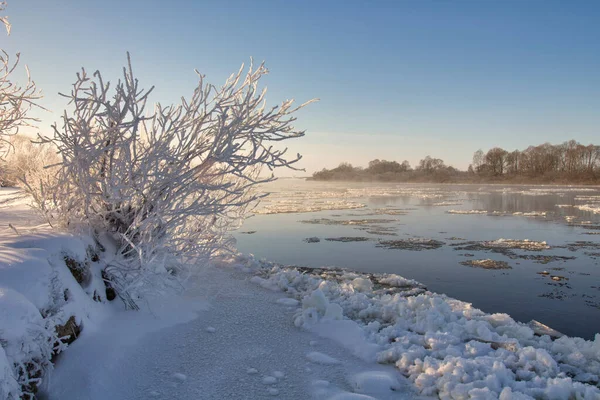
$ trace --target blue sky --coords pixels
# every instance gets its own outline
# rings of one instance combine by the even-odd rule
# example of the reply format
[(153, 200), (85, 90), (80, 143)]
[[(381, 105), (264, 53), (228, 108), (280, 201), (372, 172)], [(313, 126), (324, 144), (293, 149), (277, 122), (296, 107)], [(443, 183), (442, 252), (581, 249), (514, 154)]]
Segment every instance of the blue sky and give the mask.
[(600, 1), (502, 1), (147, 1), (10, 0), (6, 12), (14, 26), (11, 37), (0, 36), (0, 46), (12, 53), (19, 51), (45, 95), (43, 105), (54, 112), (41, 114), (41, 132), (47, 132), (51, 123), (58, 119), (66, 103), (56, 93), (69, 91), (75, 75), (82, 66), (91, 71), (100, 69), (106, 78), (118, 79), (127, 51), (132, 53), (135, 71), (144, 86), (156, 85), (153, 100), (168, 104), (190, 94), (196, 82), (194, 67), (206, 75), (209, 82), (218, 84), (252, 56), (258, 61), (265, 60), (271, 72), (266, 81), (271, 102), (293, 97), (301, 102), (316, 97), (322, 100), (300, 112), (297, 126), (308, 131), (306, 137), (288, 143), (291, 150), (305, 155), (302, 165), (310, 172), (347, 161), (360, 166), (375, 158), (415, 162), (429, 154), (459, 168), (466, 168), (474, 151), (499, 146), (511, 150), (548, 141), (555, 143), (573, 138), (586, 144), (600, 141)]

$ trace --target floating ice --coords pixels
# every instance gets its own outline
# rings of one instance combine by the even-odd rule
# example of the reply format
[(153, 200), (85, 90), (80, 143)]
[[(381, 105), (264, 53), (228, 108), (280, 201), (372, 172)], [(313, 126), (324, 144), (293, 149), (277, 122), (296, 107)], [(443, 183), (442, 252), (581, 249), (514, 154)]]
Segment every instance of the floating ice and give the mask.
[(449, 210), (445, 212), (449, 214), (465, 214), (463, 215), (470, 214), (488, 214), (488, 211), (484, 210)]

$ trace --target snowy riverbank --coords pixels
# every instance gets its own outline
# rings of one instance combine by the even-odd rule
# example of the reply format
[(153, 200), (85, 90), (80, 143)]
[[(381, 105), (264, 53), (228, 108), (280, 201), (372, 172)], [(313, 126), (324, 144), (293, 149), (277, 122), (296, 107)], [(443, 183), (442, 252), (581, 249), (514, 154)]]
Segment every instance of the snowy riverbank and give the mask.
[[(29, 210), (15, 206), (1, 211), (2, 228), (0, 246), (0, 394), (5, 398), (19, 391), (18, 373), (33, 362), (45, 371), (41, 387), (42, 399), (246, 398), (327, 399), (402, 399), (434, 396), (444, 399), (600, 399), (600, 334), (592, 341), (567, 337), (537, 336), (529, 326), (515, 321), (505, 314), (486, 314), (467, 303), (427, 291), (423, 284), (394, 275), (366, 275), (340, 270), (285, 267), (241, 255), (202, 269), (188, 284), (184, 296), (148, 298), (141, 312), (124, 311), (120, 301), (109, 302), (100, 295), (105, 289), (89, 251), (92, 241), (55, 232), (36, 221)], [(65, 326), (72, 316), (82, 332), (66, 351), (55, 358), (55, 371), (48, 362), (60, 335), (55, 329)], [(66, 257), (87, 264), (92, 275), (83, 287), (68, 268)], [(6, 226), (16, 218), (21, 222), (16, 232)]]

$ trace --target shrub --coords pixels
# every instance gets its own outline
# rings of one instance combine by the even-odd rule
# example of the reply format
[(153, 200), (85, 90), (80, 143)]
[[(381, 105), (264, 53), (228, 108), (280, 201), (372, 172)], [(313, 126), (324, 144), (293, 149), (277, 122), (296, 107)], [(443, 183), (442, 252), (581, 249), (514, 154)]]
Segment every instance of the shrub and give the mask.
[[(13, 74), (19, 64), (20, 54), (16, 54), (15, 60), (13, 62), (8, 53), (0, 48), (0, 148), (5, 155), (10, 146), (9, 137), (18, 133), (20, 128), (29, 124), (34, 119), (27, 117), (28, 111), (35, 105), (35, 101), (41, 97), (40, 93), (37, 89), (29, 74), (29, 70), (26, 68), (27, 76), (27, 80), (24, 85), (20, 85), (13, 81)], [(8, 34), (10, 34), (10, 25), (7, 17), (0, 15), (0, 24), (5, 26)], [(0, 1), (0, 13), (4, 10), (6, 3)]]
[(293, 129), (294, 113), (305, 104), (293, 109), (293, 100), (284, 101), (280, 106), (267, 108), (265, 104), (266, 90), (258, 90), (258, 82), (268, 71), (263, 64), (244, 73), (244, 67), (230, 77), (220, 89), (205, 83), (202, 75), (198, 74), (199, 82), (190, 99), (183, 99), (179, 105), (162, 106), (158, 103), (150, 114), (145, 113), (150, 91), (143, 90), (134, 76), (128, 54), (128, 64), (113, 90), (97, 70), (91, 78), (84, 69), (78, 75), (69, 98), (72, 109), (64, 113), (61, 126), (53, 125), (54, 135), (41, 141), (56, 146), (61, 160), (55, 183), (31, 189), (38, 204), (52, 224), (72, 229), (87, 229), (106, 245), (114, 248), (119, 257), (104, 269), (111, 285), (128, 305), (135, 307), (131, 294), (152, 282), (165, 283), (165, 276), (182, 278), (191, 266), (201, 263), (216, 252), (227, 250), (232, 243), (227, 234), (256, 203), (262, 196), (253, 189), (259, 184), (272, 181), (275, 176), (261, 177), (262, 168), (294, 167), (301, 155), (287, 157), (287, 148), (281, 148), (279, 142), (303, 136), (305, 132)]

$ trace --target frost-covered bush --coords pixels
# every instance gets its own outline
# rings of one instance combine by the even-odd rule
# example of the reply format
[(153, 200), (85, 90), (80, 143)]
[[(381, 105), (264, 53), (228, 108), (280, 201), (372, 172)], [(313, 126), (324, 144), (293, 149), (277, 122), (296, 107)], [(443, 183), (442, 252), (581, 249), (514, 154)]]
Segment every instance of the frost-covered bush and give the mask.
[[(40, 93), (36, 88), (35, 84), (31, 79), (27, 69), (27, 79), (24, 85), (20, 85), (13, 80), (14, 73), (19, 63), (20, 54), (16, 54), (14, 62), (6, 51), (0, 48), (0, 149), (5, 153), (10, 144), (8, 140), (9, 137), (18, 133), (20, 128), (29, 124), (33, 120), (27, 116), (28, 111), (35, 105), (35, 101), (40, 98)], [(0, 15), (0, 24), (5, 26), (8, 34), (10, 34), (10, 25), (6, 16)], [(6, 6), (6, 2), (0, 2), (0, 14)]]
[[(28, 137), (21, 135), (14, 135), (8, 139), (12, 150), (6, 155), (5, 159), (1, 161), (2, 180), (0, 183), (3, 186), (32, 186), (39, 187), (40, 183), (47, 184), (54, 179), (56, 172), (56, 168), (50, 167), (59, 163), (59, 159), (53, 146), (37, 143), (33, 141)], [(30, 193), (35, 191), (28, 190)]]
[[(288, 157), (286, 149), (279, 146), (278, 142), (303, 136), (305, 132), (293, 129), (294, 112), (303, 106), (293, 108), (291, 99), (278, 106), (266, 108), (265, 91), (258, 88), (259, 80), (268, 72), (264, 65), (244, 71), (243, 67), (229, 78), (221, 88), (205, 83), (202, 75), (198, 74), (199, 81), (190, 98), (180, 100), (182, 104), (165, 106), (158, 104), (148, 113), (146, 106), (151, 90), (143, 90), (134, 76), (128, 56), (128, 66), (123, 69), (123, 78), (113, 87), (97, 71), (91, 76), (83, 69), (78, 75), (69, 98), (72, 108), (64, 113), (61, 125), (54, 125), (54, 137), (41, 139), (56, 146), (61, 160), (56, 182), (52, 187), (41, 187), (36, 199), (51, 224), (73, 229), (86, 228), (102, 241), (109, 239), (108, 248), (114, 246), (118, 257), (105, 270), (106, 276), (122, 298), (153, 280), (164, 282), (164, 276), (182, 276), (187, 266), (194, 265), (228, 246), (227, 234), (260, 197), (253, 189), (258, 184), (274, 180), (273, 174), (267, 177), (260, 176), (262, 168), (291, 167), (300, 159), (300, 155)], [(128, 296), (126, 302), (134, 306)]]

